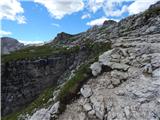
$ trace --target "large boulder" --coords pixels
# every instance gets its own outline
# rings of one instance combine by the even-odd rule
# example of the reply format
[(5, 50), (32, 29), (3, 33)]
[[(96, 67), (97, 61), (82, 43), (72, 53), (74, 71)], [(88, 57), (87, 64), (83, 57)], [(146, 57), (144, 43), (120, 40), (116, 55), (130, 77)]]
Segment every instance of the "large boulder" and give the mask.
[(100, 73), (101, 73), (102, 69), (102, 67), (100, 63), (98, 62), (93, 63), (90, 67), (91, 71), (92, 69), (92, 73), (95, 77), (96, 76)]

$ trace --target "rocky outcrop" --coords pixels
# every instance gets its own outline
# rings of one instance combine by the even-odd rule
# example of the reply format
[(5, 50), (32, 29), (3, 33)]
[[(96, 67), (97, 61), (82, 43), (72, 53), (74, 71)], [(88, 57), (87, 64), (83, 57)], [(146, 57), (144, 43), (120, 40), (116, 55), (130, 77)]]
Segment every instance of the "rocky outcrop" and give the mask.
[[(95, 26), (91, 28), (85, 32), (80, 34), (81, 37), (77, 38), (77, 41), (87, 41), (88, 39), (94, 42), (103, 41), (109, 40), (124, 36), (124, 37), (135, 36), (141, 36), (149, 34), (153, 34), (160, 33), (160, 13), (159, 2), (155, 3), (157, 4), (152, 5), (151, 9), (145, 11), (145, 12), (130, 16), (124, 19), (123, 19), (117, 23), (112, 21), (105, 21), (104, 25), (102, 26)], [(106, 24), (108, 25), (105, 25)]]
[[(33, 120), (38, 120), (43, 118), (45, 120), (56, 119), (57, 117), (58, 112), (59, 114), (59, 107), (60, 105), (59, 101), (57, 102), (52, 106), (51, 106), (46, 109), (43, 108), (37, 111), (36, 110), (36, 114), (35, 112), (31, 117), (29, 117), (26, 119)], [(22, 120), (22, 117), (21, 118)]]
[[(63, 114), (59, 116), (59, 120), (64, 120), (62, 119), (68, 120), (78, 118), (78, 113), (81, 113), (85, 115), (84, 120), (114, 120), (112, 119), (123, 120), (135, 119), (142, 120), (150, 119), (159, 120), (160, 118), (160, 104), (159, 100), (160, 96), (160, 62), (158, 58), (160, 59), (160, 48), (159, 50), (160, 42), (160, 34), (153, 35), (149, 35), (141, 37), (121, 38), (116, 39), (112, 41), (114, 43), (111, 50), (108, 51), (99, 56), (99, 60), (91, 65), (92, 72), (93, 76), (97, 76), (96, 78), (92, 78), (82, 87), (80, 91), (81, 95), (79, 99), (75, 100), (71, 105), (68, 105), (66, 110)], [(103, 67), (107, 67), (111, 68), (110, 71), (106, 71)], [(83, 95), (86, 93), (88, 95)], [(83, 118), (79, 118), (79, 120)]]
[(14, 51), (17, 50), (18, 50), (24, 47), (24, 44), (19, 42), (18, 41), (18, 40), (8, 37), (2, 37), (1, 40), (1, 54), (9, 54), (9, 53)]
[(117, 22), (113, 20), (105, 20), (103, 24), (103, 26), (110, 27), (108, 26), (113, 25), (117, 24)]
[(70, 39), (70, 38), (74, 36), (74, 35), (69, 34), (64, 32), (62, 32), (58, 34), (57, 35), (52, 42), (53, 44), (57, 46), (58, 45), (64, 45), (68, 43), (68, 42), (72, 42), (68, 40)]
[(160, 1), (159, 1), (155, 4), (151, 5), (149, 9), (151, 9), (160, 8)]

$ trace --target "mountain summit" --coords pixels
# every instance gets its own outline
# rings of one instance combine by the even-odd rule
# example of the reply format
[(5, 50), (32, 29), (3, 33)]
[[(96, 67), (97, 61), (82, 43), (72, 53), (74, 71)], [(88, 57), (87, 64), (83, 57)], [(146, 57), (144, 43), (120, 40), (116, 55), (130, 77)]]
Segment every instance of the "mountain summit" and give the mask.
[(7, 37), (2, 37), (1, 40), (1, 53), (4, 54), (9, 54), (9, 53), (14, 51), (17, 50), (22, 49), (20, 48), (24, 47), (24, 44), (19, 42), (19, 41), (13, 38)]

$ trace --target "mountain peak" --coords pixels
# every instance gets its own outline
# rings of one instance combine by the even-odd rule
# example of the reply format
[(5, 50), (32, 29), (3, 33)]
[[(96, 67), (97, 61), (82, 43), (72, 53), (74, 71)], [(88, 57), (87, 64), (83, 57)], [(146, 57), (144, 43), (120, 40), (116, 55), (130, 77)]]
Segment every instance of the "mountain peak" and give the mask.
[(158, 1), (158, 2), (150, 6), (149, 9), (160, 8), (160, 1)]
[(105, 20), (103, 24), (103, 26), (107, 26), (112, 25), (118, 23), (116, 21), (112, 20)]
[(59, 32), (55, 38), (55, 40), (64, 40), (69, 38), (73, 36), (73, 35), (63, 32), (60, 33)]
[(24, 44), (19, 42), (19, 41), (13, 38), (9, 37), (2, 37), (1, 40), (1, 51), (2, 49), (1, 53), (4, 54), (8, 54), (13, 51), (21, 49), (23, 46), (24, 48)]

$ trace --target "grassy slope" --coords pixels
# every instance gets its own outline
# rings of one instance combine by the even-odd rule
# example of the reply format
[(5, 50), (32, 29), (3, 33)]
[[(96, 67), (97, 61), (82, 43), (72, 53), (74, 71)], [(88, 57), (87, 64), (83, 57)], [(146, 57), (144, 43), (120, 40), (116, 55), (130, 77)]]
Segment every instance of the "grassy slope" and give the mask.
[(45, 58), (46, 58), (52, 55), (59, 54), (70, 54), (72, 52), (78, 51), (79, 49), (79, 47), (77, 46), (73, 47), (69, 49), (66, 47), (57, 47), (49, 45), (45, 45), (41, 46), (33, 46), (22, 49), (11, 53), (12, 54), (6, 55), (2, 55), (2, 62), (6, 62), (16, 60), (31, 59), (31, 60), (33, 59), (37, 59), (38, 57)]

